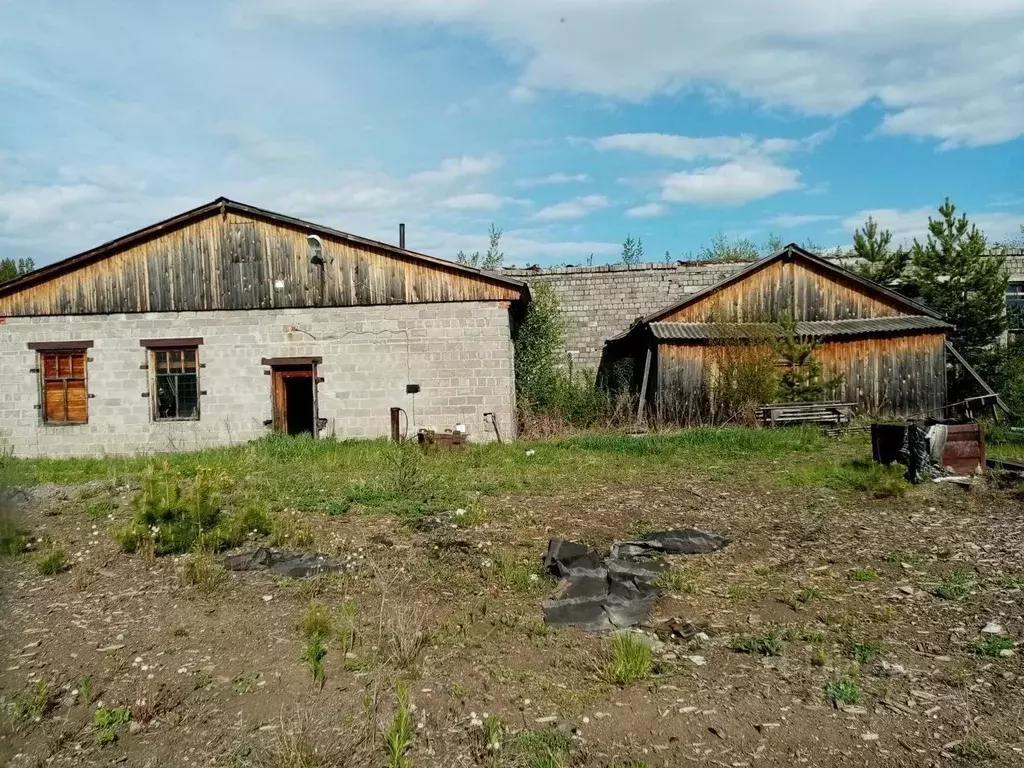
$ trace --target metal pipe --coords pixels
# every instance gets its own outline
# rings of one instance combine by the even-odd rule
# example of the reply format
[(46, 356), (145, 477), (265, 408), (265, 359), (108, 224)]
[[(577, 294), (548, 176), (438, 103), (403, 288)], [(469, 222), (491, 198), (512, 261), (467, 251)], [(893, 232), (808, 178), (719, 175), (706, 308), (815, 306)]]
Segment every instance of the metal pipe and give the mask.
[(401, 442), (400, 416), (402, 409), (398, 407), (390, 407), (390, 416), (391, 438), (393, 442)]
[(399, 223), (399, 247), (404, 250), (406, 246), (405, 229), (405, 223)]

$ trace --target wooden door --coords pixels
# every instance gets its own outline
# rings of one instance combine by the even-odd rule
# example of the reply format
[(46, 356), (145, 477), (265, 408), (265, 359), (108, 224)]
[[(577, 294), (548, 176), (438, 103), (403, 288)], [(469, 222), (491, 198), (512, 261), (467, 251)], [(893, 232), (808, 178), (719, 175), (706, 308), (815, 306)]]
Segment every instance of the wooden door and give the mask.
[(318, 408), (316, 363), (309, 364), (272, 366), (273, 427), (275, 431), (287, 434), (297, 434), (307, 431), (315, 437), (318, 432)]

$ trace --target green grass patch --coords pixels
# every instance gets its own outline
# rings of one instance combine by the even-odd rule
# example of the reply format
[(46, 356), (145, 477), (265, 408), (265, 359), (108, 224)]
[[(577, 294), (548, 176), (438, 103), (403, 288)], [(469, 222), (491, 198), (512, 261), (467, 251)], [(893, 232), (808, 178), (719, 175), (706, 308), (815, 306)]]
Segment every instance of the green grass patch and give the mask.
[(861, 691), (859, 685), (853, 680), (849, 678), (831, 681), (826, 684), (824, 692), (826, 700), (834, 704), (841, 703), (847, 705), (855, 705), (860, 701), (861, 695)]
[(695, 574), (686, 569), (680, 568), (673, 568), (659, 576), (655, 583), (660, 588), (672, 593), (686, 595), (693, 595), (699, 593), (703, 586), (702, 580)]
[(876, 660), (881, 654), (881, 647), (876, 644), (870, 643), (857, 643), (850, 646), (849, 652), (851, 657), (859, 663), (863, 664)]
[(50, 576), (58, 574), (66, 570), (70, 567), (67, 553), (64, 549), (51, 545), (42, 553), (36, 559), (36, 567), (39, 573), (43, 575)]
[(877, 498), (887, 498), (901, 496), (909, 490), (910, 486), (904, 478), (904, 468), (898, 465), (884, 466), (865, 459), (858, 459), (837, 463), (816, 464), (812, 462), (788, 472), (784, 477), (784, 484), (796, 487), (823, 487), (838, 491), (863, 492)]
[(131, 721), (131, 710), (127, 707), (123, 706), (115, 708), (104, 707), (97, 710), (94, 715), (93, 724), (96, 731), (95, 738), (98, 745), (103, 746), (116, 742), (119, 729)]
[(975, 585), (974, 576), (968, 571), (954, 571), (939, 582), (932, 585), (931, 593), (937, 597), (948, 600), (958, 600), (966, 596)]
[(777, 631), (769, 631), (759, 635), (745, 634), (734, 635), (729, 645), (732, 649), (738, 652), (764, 656), (781, 656), (783, 649), (783, 642), (786, 636), (786, 632), (775, 630)]
[(607, 681), (620, 686), (625, 686), (648, 679), (653, 670), (653, 655), (649, 645), (635, 633), (623, 631), (613, 636), (610, 657), (604, 669), (604, 676)]
[(988, 636), (974, 642), (971, 648), (973, 653), (991, 657), (999, 657), (1002, 651), (1013, 649), (1015, 644), (1011, 638), (1000, 636)]
[(927, 554), (916, 550), (895, 550), (887, 553), (882, 557), (883, 561), (891, 563), (917, 565), (926, 562), (928, 558)]
[(849, 572), (849, 578), (854, 581), (861, 582), (868, 582), (877, 580), (880, 578), (880, 574), (875, 570), (871, 568), (857, 568)]
[(966, 764), (977, 764), (994, 760), (999, 757), (997, 751), (986, 741), (977, 736), (969, 735), (952, 748), (951, 752), (958, 762)]
[(6, 515), (0, 515), (0, 556), (15, 556), (23, 553), (28, 542), (28, 537), (26, 533), (16, 522)]
[(507, 752), (508, 763), (515, 768), (567, 768), (574, 746), (574, 742), (569, 734), (553, 730), (524, 730), (515, 735), (510, 741)]
[(543, 572), (539, 563), (519, 560), (512, 556), (501, 552), (495, 552), (491, 558), (494, 575), (503, 588), (527, 595), (541, 594), (550, 591), (554, 584), (553, 580)]

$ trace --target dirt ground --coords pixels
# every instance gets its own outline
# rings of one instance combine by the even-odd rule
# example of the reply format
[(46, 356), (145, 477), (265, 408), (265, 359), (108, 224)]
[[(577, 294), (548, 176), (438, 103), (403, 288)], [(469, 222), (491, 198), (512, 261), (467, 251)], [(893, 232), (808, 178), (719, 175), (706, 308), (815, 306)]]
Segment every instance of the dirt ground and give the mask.
[[(352, 573), (297, 582), (257, 572), (228, 574), (210, 593), (182, 581), (183, 557), (147, 558), (121, 553), (109, 529), (128, 520), (131, 488), (99, 484), (31, 488), (16, 499), (18, 521), (38, 539), (51, 538), (67, 549), (74, 566), (60, 574), (41, 576), (30, 555), (0, 559), (0, 695), (8, 712), (0, 725), (0, 762), (12, 766), (388, 766), (382, 733), (394, 715), (397, 680), (408, 681), (413, 733), (407, 766), (869, 766), (1024, 765), (1024, 647), (1024, 503), (1010, 491), (933, 485), (894, 498), (709, 479), (706, 473), (641, 487), (613, 485), (545, 497), (514, 495), (481, 499), (465, 527), (417, 531), (383, 515), (296, 513), (312, 526), (318, 551), (343, 555), (355, 565)], [(533, 576), (550, 537), (567, 537), (604, 547), (640, 528), (696, 527), (730, 536), (733, 543), (716, 554), (670, 558), (683, 573), (652, 619), (679, 617), (704, 626), (709, 637), (656, 649), (654, 674), (625, 687), (604, 680), (611, 638), (543, 625), (541, 603), (553, 585)], [(329, 642), (321, 691), (304, 663), (300, 623), (311, 601), (327, 606), (337, 619), (348, 603), (356, 630), (351, 652)], [(119, 705), (133, 712), (108, 744), (99, 744), (94, 712)], [(826, 698), (826, 686), (841, 680), (857, 686), (858, 703), (838, 708)], [(767, 636), (778, 644), (777, 655), (739, 652), (736, 636)], [(488, 714), (501, 719), (501, 750), (487, 751), (481, 723)], [(568, 746), (563, 755), (521, 749), (525, 733)], [(110, 516), (90, 515), (82, 498), (101, 494), (114, 501)], [(1011, 647), (985, 656), (974, 648), (997, 629)], [(954, 572), (970, 574), (959, 596), (942, 589)]]

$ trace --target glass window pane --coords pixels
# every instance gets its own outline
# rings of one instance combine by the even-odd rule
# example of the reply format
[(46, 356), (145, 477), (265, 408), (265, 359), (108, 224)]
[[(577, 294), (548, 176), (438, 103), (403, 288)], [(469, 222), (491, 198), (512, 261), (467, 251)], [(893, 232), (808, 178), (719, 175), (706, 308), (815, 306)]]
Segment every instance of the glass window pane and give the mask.
[(184, 371), (195, 371), (196, 367), (197, 357), (195, 349), (188, 349), (184, 351)]
[(198, 418), (198, 378), (196, 374), (184, 374), (178, 377), (178, 414), (179, 418)]

